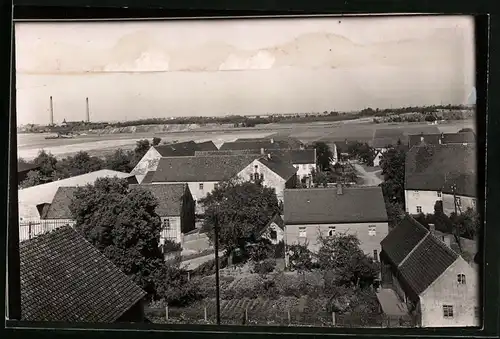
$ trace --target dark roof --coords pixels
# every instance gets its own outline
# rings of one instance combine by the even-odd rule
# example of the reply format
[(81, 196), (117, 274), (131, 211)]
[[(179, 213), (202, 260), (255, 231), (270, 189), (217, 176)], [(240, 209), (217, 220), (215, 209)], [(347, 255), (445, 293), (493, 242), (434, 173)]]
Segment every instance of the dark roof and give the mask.
[(218, 150), (214, 151), (197, 151), (195, 152), (195, 156), (204, 156), (223, 155), (241, 155), (250, 154), (258, 156), (262, 155), (261, 154), (260, 150)]
[(372, 147), (375, 148), (386, 148), (390, 146), (396, 146), (399, 139), (400, 141), (401, 139), (401, 143), (404, 143), (405, 138), (403, 135), (390, 138), (392, 137), (386, 137), (374, 138), (372, 143)]
[(402, 277), (408, 287), (412, 290), (415, 295), (419, 295), (427, 289), (450, 265), (456, 261), (459, 255), (434, 236), (426, 236), (423, 240), (409, 255), (399, 268)]
[(45, 210), (41, 216), (42, 219), (73, 219), (73, 217), (69, 207), (72, 201), (74, 194), (78, 187), (59, 187), (49, 207)]
[(412, 147), (408, 152), (406, 156), (405, 167), (405, 189), (424, 190), (431, 190), (438, 191), (443, 187), (446, 178), (455, 175), (467, 173), (476, 173), (476, 151), (474, 145), (447, 144), (449, 145), (428, 145), (420, 147)]
[(174, 216), (180, 216), (182, 211), (182, 201), (183, 197), (186, 193), (187, 188), (188, 189), (186, 184), (142, 184), (138, 185), (129, 185), (133, 189), (143, 189), (151, 192), (153, 196), (157, 199), (158, 205), (155, 210), (157, 215), (161, 217)]
[(286, 180), (290, 179), (294, 175), (296, 174), (297, 170), (292, 164), (292, 163), (278, 156), (271, 155), (271, 157), (263, 156), (259, 158), (259, 161), (271, 170), (282, 178)]
[(386, 222), (388, 219), (381, 187), (344, 187), (341, 195), (337, 195), (337, 188), (290, 189), (286, 189), (284, 193), (284, 220), (286, 224), (317, 224), (340, 223), (369, 222)]
[(266, 137), (260, 138), (240, 138), (235, 140), (235, 142), (244, 142), (265, 141), (271, 141), (271, 140), (280, 142), (280, 143), (288, 145), (291, 148), (298, 148), (304, 144), (299, 140), (295, 138), (287, 136), (279, 135), (274, 134)]
[(36, 170), (40, 168), (41, 166), (37, 164), (32, 164), (18, 161), (18, 173), (23, 172), (28, 172), (32, 170)]
[(154, 175), (155, 171), (148, 171), (141, 182), (141, 184), (144, 184), (151, 183)]
[(279, 228), (283, 230), (285, 225), (283, 220), (281, 216), (279, 214), (275, 214), (271, 219), (266, 226), (266, 228), (272, 224), (273, 223), (275, 223)]
[(474, 174), (464, 174), (452, 175), (447, 177), (445, 182), (441, 191), (446, 194), (453, 194), (452, 186), (455, 185), (455, 193), (460, 196), (477, 197), (477, 176)]
[(217, 151), (218, 149), (212, 141), (207, 141), (205, 142), (197, 143), (197, 151)]
[(194, 156), (195, 151), (198, 149), (198, 145), (193, 141), (187, 141), (189, 142), (174, 143), (163, 145), (152, 146), (160, 153), (162, 157), (185, 156)]
[(293, 164), (312, 164), (316, 163), (315, 149), (292, 149), (290, 150), (269, 150), (269, 154), (275, 155), (288, 160)]
[(457, 133), (447, 133), (443, 134), (443, 144), (456, 144), (471, 143), (475, 143), (476, 141), (476, 137), (474, 132), (461, 132)]
[(22, 320), (33, 321), (95, 322), (115, 322), (127, 311), (145, 297), (146, 293), (122, 272), (90, 243), (69, 226), (65, 226), (20, 243), (20, 264)]
[(182, 157), (171, 157), (161, 158), (152, 180), (154, 183), (159, 182), (195, 182), (218, 181), (227, 180), (233, 177), (258, 157), (252, 155), (237, 155), (233, 156), (204, 156)]
[(223, 144), (220, 148), (220, 150), (259, 150), (263, 148), (267, 150), (274, 149), (289, 149), (293, 148), (287, 141), (277, 140), (269, 141), (271, 140), (264, 140), (260, 141), (243, 141), (227, 142)]
[(381, 242), (382, 249), (393, 263), (393, 265), (398, 266), (408, 255), (413, 249), (429, 232), (427, 229), (410, 216), (407, 215)]
[(418, 134), (409, 136), (409, 146), (410, 148), (414, 146), (423, 145), (456, 144), (461, 144), (465, 143), (469, 144), (477, 142), (476, 140), (474, 132), (461, 132), (457, 133), (452, 133), (430, 134)]

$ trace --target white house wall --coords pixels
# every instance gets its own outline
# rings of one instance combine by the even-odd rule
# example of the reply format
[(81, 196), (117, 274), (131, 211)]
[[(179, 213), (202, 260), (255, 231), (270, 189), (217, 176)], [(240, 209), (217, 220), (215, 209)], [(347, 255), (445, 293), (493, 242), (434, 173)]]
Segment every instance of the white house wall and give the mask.
[(136, 175), (138, 182), (141, 183), (148, 171), (156, 171), (160, 160), (162, 156), (154, 147), (151, 147), (141, 159), (130, 173)]
[(250, 180), (250, 175), (255, 173), (255, 166), (257, 166), (257, 173), (264, 175), (264, 179), (262, 184), (266, 187), (273, 188), (275, 189), (277, 197), (279, 201), (283, 201), (284, 192), (286, 181), (281, 177), (259, 161), (255, 159), (254, 161), (237, 174), (238, 176), (245, 181)]
[[(457, 199), (459, 197), (460, 209), (459, 211), (457, 207), (457, 212), (461, 212), (460, 211), (464, 212), (469, 208), (476, 210), (477, 198), (470, 197), (457, 195)], [(443, 210), (445, 214), (449, 216), (451, 213), (455, 212), (455, 209), (454, 198), (452, 194), (443, 194)]]
[(312, 163), (308, 164), (293, 164), (293, 165), (297, 170), (297, 177), (300, 179), (312, 175), (313, 170), (315, 170), (316, 166), (316, 164), (315, 163)]
[[(455, 327), (478, 326), (480, 325), (479, 319), (475, 315), (475, 307), (480, 307), (479, 292), (479, 277), (478, 272), (467, 263), (463, 258), (459, 257), (429, 288), (420, 295), (420, 300), (422, 316), (422, 327)], [(444, 318), (443, 305), (453, 305), (453, 318)], [(466, 284), (463, 285), (458, 283), (458, 274), (464, 274), (466, 278)]]
[(439, 196), (437, 191), (429, 191), (405, 190), (405, 198), (406, 212), (412, 214), (418, 214), (417, 207), (421, 205), (422, 213), (427, 214), (434, 214), (434, 209), (436, 201), (440, 201), (443, 199)]
[(175, 216), (171, 217), (163, 217), (161, 218), (162, 226), (162, 228), (165, 220), (169, 220), (170, 222), (170, 226), (168, 230), (162, 230), (160, 234), (160, 243), (162, 246), (165, 242), (165, 240), (170, 240), (178, 243), (182, 243), (182, 242), (181, 220), (180, 216)]
[[(273, 222), (269, 226), (267, 230), (262, 234), (262, 237), (268, 239), (272, 243), (276, 245), (284, 239), (284, 231), (277, 224)], [(271, 236), (271, 231), (275, 231), (276, 233), (276, 239), (272, 239)]]

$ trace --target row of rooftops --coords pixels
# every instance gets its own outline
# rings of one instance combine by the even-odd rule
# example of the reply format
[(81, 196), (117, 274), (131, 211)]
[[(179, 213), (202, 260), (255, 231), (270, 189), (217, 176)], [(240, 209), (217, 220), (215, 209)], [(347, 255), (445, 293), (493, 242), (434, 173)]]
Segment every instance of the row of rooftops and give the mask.
[(387, 148), (389, 146), (396, 146), (399, 142), (409, 148), (422, 144), (432, 145), (451, 144), (476, 144), (476, 134), (472, 131), (466, 131), (454, 133), (443, 133), (435, 126), (418, 127), (392, 128), (381, 128), (374, 131), (372, 142), (372, 147), (379, 149)]

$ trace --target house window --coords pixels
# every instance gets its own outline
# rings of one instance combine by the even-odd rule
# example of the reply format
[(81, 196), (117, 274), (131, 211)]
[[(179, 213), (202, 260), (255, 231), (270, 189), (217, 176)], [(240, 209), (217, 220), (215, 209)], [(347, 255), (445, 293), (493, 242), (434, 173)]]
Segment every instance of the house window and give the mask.
[(328, 232), (328, 236), (334, 236), (334, 235), (336, 231), (336, 227), (334, 226), (330, 226)]
[(464, 274), (458, 274), (457, 276), (457, 280), (459, 284), (464, 284), (462, 285), (466, 284), (466, 278)]
[(417, 213), (422, 213), (422, 206), (416, 206), (416, 209)]
[(262, 172), (260, 175), (260, 180), (263, 181), (264, 179), (264, 175)]
[(377, 250), (373, 250), (373, 254), (375, 262), (376, 261), (378, 261), (378, 251)]
[(277, 232), (275, 230), (271, 230), (270, 233), (270, 237), (272, 240), (276, 240), (277, 238)]
[(443, 314), (444, 318), (453, 318), (454, 314), (453, 313), (453, 306), (451, 305), (443, 305)]
[(256, 171), (258, 169), (258, 165), (256, 165), (254, 167)]
[(376, 234), (376, 226), (374, 225), (370, 225), (368, 231), (369, 235), (371, 236), (375, 236)]
[(205, 184), (201, 183), (199, 185), (199, 190), (203, 190), (204, 189), (204, 185)]
[(170, 230), (170, 220), (168, 219), (164, 219), (163, 224), (163, 229), (166, 230)]
[(304, 238), (306, 237), (306, 227), (299, 227), (299, 237)]
[(250, 174), (250, 181), (253, 181), (254, 179), (254, 178), (253, 174)]
[(440, 198), (442, 197), (442, 192), (438, 191), (437, 193), (437, 197)]

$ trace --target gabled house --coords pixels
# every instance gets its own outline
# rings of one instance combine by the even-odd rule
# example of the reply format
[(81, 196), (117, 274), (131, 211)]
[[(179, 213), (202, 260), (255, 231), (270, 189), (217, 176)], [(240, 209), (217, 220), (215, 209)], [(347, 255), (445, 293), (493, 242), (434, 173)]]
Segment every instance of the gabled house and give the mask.
[(164, 244), (166, 239), (181, 244), (183, 243), (183, 235), (191, 231), (195, 228), (195, 203), (187, 184), (178, 183), (180, 184), (149, 184), (131, 185), (131, 189), (143, 189), (149, 191), (158, 200), (158, 205), (155, 210), (156, 214), (161, 218), (162, 228), (160, 236), (160, 245)]
[(326, 237), (344, 233), (356, 235), (360, 242), (360, 246), (364, 253), (378, 260), (380, 249), (380, 241), (385, 238), (389, 231), (388, 226), (388, 218), (382, 193), (382, 189), (378, 187), (344, 187), (338, 184), (337, 188), (318, 188), (285, 190), (284, 203), (285, 243), (289, 245), (298, 244), (306, 244), (311, 251), (316, 252), (321, 248), (318, 239), (319, 234)]
[(43, 209), (44, 206), (51, 203), (59, 187), (73, 187), (84, 186), (88, 184), (93, 184), (98, 178), (115, 177), (125, 179), (131, 184), (137, 183), (136, 177), (132, 174), (114, 171), (106, 169), (88, 173), (35, 186), (18, 190), (18, 198), (19, 218), (21, 225), (25, 221), (37, 219), (37, 220), (41, 217), (40, 213)]
[(411, 217), (407, 216), (381, 243), (382, 251), (380, 256), (382, 271), (382, 287), (387, 288), (392, 288), (407, 305), (409, 310), (420, 327), (455, 327), (476, 326), (480, 325), (479, 304), (479, 278), (478, 271), (468, 264), (463, 258)]
[(275, 245), (283, 241), (284, 237), (284, 222), (282, 217), (278, 213), (271, 218), (267, 224), (263, 229), (260, 235), (260, 237), (268, 240)]
[(405, 163), (405, 198), (406, 212), (413, 214), (423, 213), (428, 214), (434, 213), (434, 207), (437, 201), (442, 201), (442, 191), (445, 184), (449, 178), (454, 178), (464, 174), (475, 177), (476, 169), (476, 151), (474, 145), (446, 144), (448, 145), (428, 145), (420, 147), (413, 147), (407, 152)]
[(70, 210), (70, 206), (74, 197), (74, 194), (78, 188), (76, 187), (59, 187), (51, 203), (45, 205), (40, 217), (42, 225), (45, 225), (47, 229), (51, 229), (62, 226), (67, 225), (74, 225), (76, 221), (75, 221), (73, 216)]
[(187, 142), (175, 143), (152, 146), (150, 148), (137, 164), (131, 172), (133, 174), (137, 177), (138, 182), (141, 183), (148, 171), (155, 171), (158, 165), (159, 160), (163, 157), (193, 156), (194, 156), (196, 150), (198, 150), (198, 145), (193, 141), (189, 141)]
[(121, 322), (141, 322), (145, 320), (144, 313), (144, 306), (146, 293), (122, 272), (97, 249), (70, 226), (65, 226), (20, 244), (21, 309), (22, 320), (29, 321), (110, 323)]

